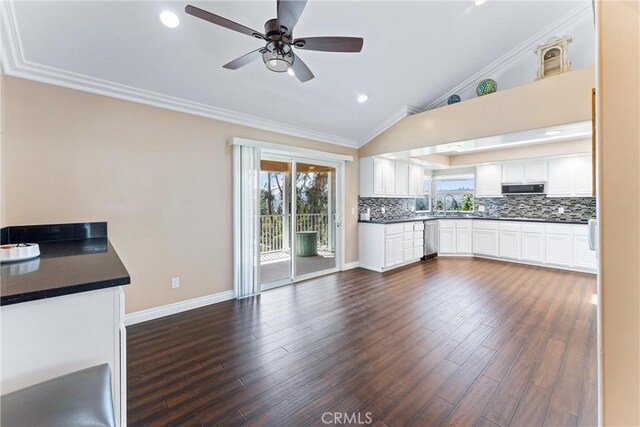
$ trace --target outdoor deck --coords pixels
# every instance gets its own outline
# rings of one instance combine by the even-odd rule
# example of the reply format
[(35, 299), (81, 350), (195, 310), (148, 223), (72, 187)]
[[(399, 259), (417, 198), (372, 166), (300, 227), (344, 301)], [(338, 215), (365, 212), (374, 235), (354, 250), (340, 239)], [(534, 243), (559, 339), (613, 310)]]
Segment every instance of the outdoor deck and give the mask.
[[(288, 278), (290, 273), (290, 264), (291, 258), (289, 252), (281, 251), (261, 254), (260, 281), (264, 284)], [(295, 256), (296, 270), (296, 275), (299, 276), (324, 270), (330, 269), (335, 267), (335, 254), (332, 252), (325, 251), (318, 249), (318, 256), (306, 257)]]

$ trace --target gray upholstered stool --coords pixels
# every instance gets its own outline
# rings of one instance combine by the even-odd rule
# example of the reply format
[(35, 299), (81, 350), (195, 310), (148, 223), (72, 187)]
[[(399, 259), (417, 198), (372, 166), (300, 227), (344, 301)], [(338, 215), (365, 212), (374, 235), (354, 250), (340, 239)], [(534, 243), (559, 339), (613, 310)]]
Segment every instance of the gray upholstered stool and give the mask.
[(115, 419), (112, 398), (110, 369), (108, 364), (104, 364), (68, 374), (10, 393), (0, 397), (1, 411), (1, 426), (6, 427), (25, 427), (30, 426), (47, 427), (104, 426), (115, 427)]

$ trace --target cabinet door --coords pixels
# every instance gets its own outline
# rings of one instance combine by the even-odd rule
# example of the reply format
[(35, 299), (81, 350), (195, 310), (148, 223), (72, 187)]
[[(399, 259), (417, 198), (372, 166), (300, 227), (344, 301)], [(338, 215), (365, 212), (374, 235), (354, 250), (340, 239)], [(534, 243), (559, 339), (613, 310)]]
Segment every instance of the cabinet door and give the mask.
[(414, 251), (413, 247), (405, 249), (404, 248), (403, 255), (403, 261), (406, 262), (410, 261), (414, 259), (413, 257)]
[(544, 235), (541, 233), (522, 232), (521, 237), (521, 256), (522, 260), (539, 263), (544, 262)]
[(410, 164), (408, 167), (408, 192), (409, 196), (415, 196), (419, 193), (416, 193), (416, 180), (415, 165)]
[(548, 179), (548, 162), (544, 160), (533, 160), (524, 162), (524, 183), (537, 183), (546, 182)]
[(447, 254), (451, 254), (456, 253), (455, 236), (455, 228), (441, 228), (439, 231), (439, 253)]
[(396, 185), (395, 162), (389, 160), (385, 160), (384, 175), (384, 179), (385, 195), (390, 196), (396, 196)]
[(581, 156), (574, 159), (574, 170), (573, 174), (574, 180), (573, 194), (577, 196), (592, 196), (592, 171), (591, 156)]
[(547, 192), (548, 196), (570, 196), (572, 192), (572, 185), (573, 187), (572, 179), (573, 169), (571, 159), (553, 159), (549, 161), (549, 176)]
[(546, 262), (550, 264), (567, 267), (571, 266), (573, 261), (572, 256), (573, 252), (571, 236), (567, 235), (547, 234), (546, 237)]
[(588, 269), (597, 269), (597, 260), (595, 251), (590, 250), (587, 236), (574, 236), (574, 266), (579, 268)]
[(373, 194), (380, 196), (384, 195), (386, 159), (373, 158)]
[(409, 196), (409, 165), (405, 163), (400, 163), (396, 162), (395, 165), (395, 179), (396, 189), (395, 194), (399, 196)]
[(507, 163), (502, 166), (502, 183), (522, 183), (524, 180), (524, 163), (520, 162), (515, 163)]
[(490, 256), (498, 256), (498, 231), (494, 230), (474, 229), (473, 232), (473, 252), (478, 254)]
[(500, 233), (499, 250), (500, 248), (500, 257), (504, 258), (519, 259), (520, 257), (520, 233), (517, 231), (511, 231), (501, 230)]
[(501, 165), (481, 165), (476, 168), (476, 197), (501, 197)]
[(385, 238), (385, 261), (384, 266), (387, 267), (394, 265), (397, 261), (396, 262), (397, 257), (395, 251), (395, 235), (387, 235)]
[(394, 250), (395, 260), (394, 264), (398, 264), (403, 262), (404, 260), (403, 235), (397, 235), (395, 236), (394, 237)]
[(460, 254), (468, 253), (469, 255), (472, 251), (472, 231), (469, 227), (469, 229), (456, 229), (456, 252)]

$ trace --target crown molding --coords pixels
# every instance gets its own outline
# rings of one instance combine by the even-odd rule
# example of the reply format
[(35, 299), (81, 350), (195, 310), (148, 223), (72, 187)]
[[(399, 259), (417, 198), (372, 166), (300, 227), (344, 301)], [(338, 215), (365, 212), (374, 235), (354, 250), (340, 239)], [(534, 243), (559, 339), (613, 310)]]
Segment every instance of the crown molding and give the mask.
[(213, 106), (117, 83), (29, 61), (25, 57), (13, 8), (12, 1), (1, 1), (0, 8), (2, 27), (0, 35), (2, 39), (0, 57), (0, 62), (3, 72), (7, 75), (110, 97), (161, 108), (204, 117), (291, 136), (352, 148), (358, 148), (357, 140), (316, 131)]
[(586, 17), (593, 13), (590, 2), (582, 2), (581, 4), (559, 18), (504, 54), (495, 61), (481, 69), (422, 108), (421, 111), (425, 111), (442, 106), (451, 94), (457, 93), (461, 93), (474, 88), (480, 80), (501, 70), (510, 66), (523, 56), (533, 51), (540, 43), (542, 39), (558, 31), (564, 30), (567, 26), (575, 24)]
[(398, 110), (373, 129), (363, 138), (359, 140), (358, 147), (359, 148), (365, 145), (372, 140), (377, 136), (385, 131), (407, 116), (414, 114), (421, 111), (421, 109), (407, 105)]

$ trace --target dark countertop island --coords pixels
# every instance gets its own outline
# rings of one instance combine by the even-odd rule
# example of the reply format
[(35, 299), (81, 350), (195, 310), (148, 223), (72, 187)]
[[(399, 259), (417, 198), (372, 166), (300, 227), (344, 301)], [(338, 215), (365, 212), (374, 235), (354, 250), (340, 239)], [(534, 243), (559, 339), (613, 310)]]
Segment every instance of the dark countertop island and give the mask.
[(484, 217), (476, 215), (449, 215), (445, 216), (441, 215), (436, 216), (432, 215), (418, 215), (413, 217), (391, 218), (387, 219), (361, 220), (357, 221), (361, 223), (380, 224), (389, 224), (419, 221), (428, 221), (442, 219), (470, 219), (494, 221), (506, 221), (529, 222), (549, 223), (570, 224), (582, 224), (586, 225), (587, 221), (564, 220), (551, 218), (549, 219), (521, 218), (497, 217)]
[(2, 230), (2, 244), (24, 242), (40, 244), (40, 257), (30, 260), (1, 264), (0, 269), (0, 305), (7, 305), (130, 284), (129, 274), (107, 237), (106, 230), (106, 223), (86, 223), (57, 225), (9, 227)]

